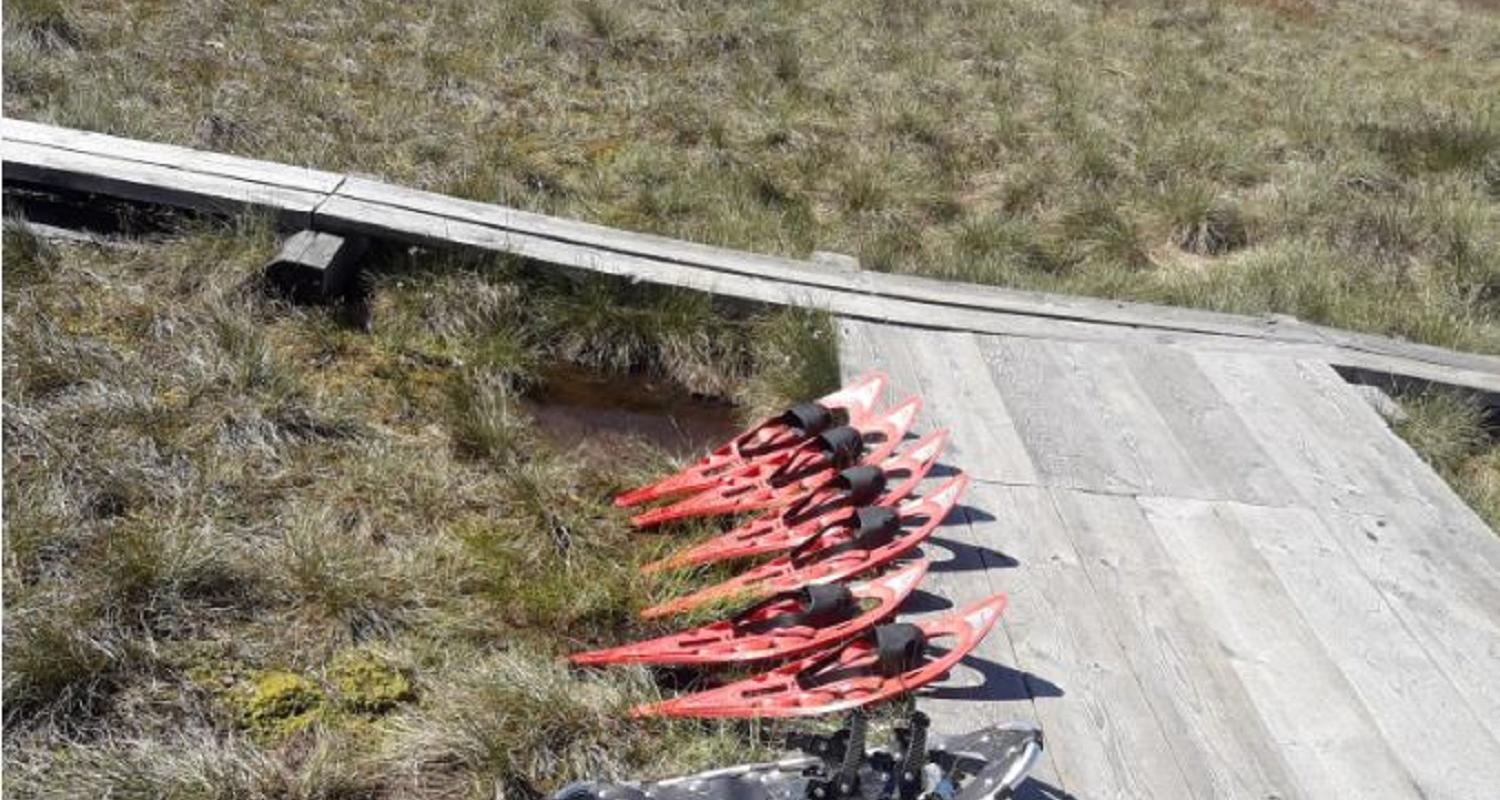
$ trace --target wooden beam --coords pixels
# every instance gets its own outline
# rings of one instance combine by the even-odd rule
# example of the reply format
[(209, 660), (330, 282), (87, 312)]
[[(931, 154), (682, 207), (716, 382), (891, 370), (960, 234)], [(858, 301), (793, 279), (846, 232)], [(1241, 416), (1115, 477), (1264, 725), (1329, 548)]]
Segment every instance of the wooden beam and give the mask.
[(387, 184), (375, 180), (10, 119), (0, 120), (5, 180), (115, 196), (134, 201), (226, 214), (248, 211), (274, 214), (284, 226), (434, 245), (478, 247), (568, 267), (768, 303), (822, 308), (844, 317), (930, 329), (1056, 340), (1166, 344), (1203, 352), (1267, 351), (1280, 356), (1321, 360), (1336, 366), (1461, 386), (1500, 398), (1500, 357), (1464, 353), (1309, 325), (1278, 314), (1253, 317), (1091, 298), (1061, 296), (860, 270), (830, 269), (825, 263), (738, 251), (564, 219)]

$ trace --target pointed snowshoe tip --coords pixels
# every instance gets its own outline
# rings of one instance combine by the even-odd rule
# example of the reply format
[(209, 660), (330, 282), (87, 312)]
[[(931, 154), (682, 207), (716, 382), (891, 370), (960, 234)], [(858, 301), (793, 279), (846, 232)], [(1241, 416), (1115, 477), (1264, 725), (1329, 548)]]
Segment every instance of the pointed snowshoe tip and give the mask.
[(737, 467), (795, 446), (837, 425), (840, 412), (849, 425), (858, 425), (872, 413), (875, 405), (884, 394), (887, 378), (882, 372), (872, 372), (858, 378), (843, 388), (812, 402), (801, 404), (765, 420), (717, 448), (694, 464), (655, 483), (622, 493), (614, 500), (616, 507), (628, 507), (663, 498), (699, 491), (713, 478)]
[(690, 610), (706, 603), (739, 596), (762, 598), (812, 585), (840, 581), (883, 566), (923, 543), (953, 510), (969, 483), (967, 475), (959, 474), (929, 495), (903, 503), (884, 522), (877, 520), (859, 530), (844, 528), (826, 529), (789, 552), (723, 582), (646, 609), (640, 613), (643, 618), (656, 618)]
[(830, 429), (796, 446), (723, 472), (703, 481), (701, 490), (689, 498), (671, 505), (646, 511), (632, 518), (631, 523), (642, 528), (684, 518), (739, 514), (784, 506), (795, 501), (835, 476), (841, 470), (859, 463), (878, 465), (899, 446), (921, 409), (921, 400), (914, 396), (887, 410), (867, 417), (860, 424)]
[(730, 531), (643, 567), (643, 572), (650, 573), (662, 570), (780, 552), (791, 549), (827, 528), (857, 526), (856, 510), (864, 506), (893, 507), (912, 493), (936, 463), (947, 442), (947, 432), (939, 430), (914, 443), (901, 453), (887, 457), (875, 471), (870, 465), (862, 465), (833, 474), (808, 494), (783, 510), (774, 510), (746, 522)]
[(897, 609), (925, 575), (929, 562), (919, 559), (893, 572), (847, 587), (841, 583), (814, 585), (774, 596), (755, 604), (730, 619), (704, 625), (684, 632), (624, 646), (577, 654), (569, 658), (573, 663), (594, 665), (635, 663), (665, 665), (712, 665), (795, 657), (843, 641), (894, 615)]
[[(632, 716), (713, 717), (793, 717), (833, 713), (880, 702), (916, 690), (944, 676), (991, 631), (1005, 608), (1006, 595), (998, 594), (950, 614), (909, 623), (899, 623), (877, 626), (865, 635), (754, 677), (706, 691), (634, 708)], [(941, 639), (940, 647), (929, 649), (928, 644)]]

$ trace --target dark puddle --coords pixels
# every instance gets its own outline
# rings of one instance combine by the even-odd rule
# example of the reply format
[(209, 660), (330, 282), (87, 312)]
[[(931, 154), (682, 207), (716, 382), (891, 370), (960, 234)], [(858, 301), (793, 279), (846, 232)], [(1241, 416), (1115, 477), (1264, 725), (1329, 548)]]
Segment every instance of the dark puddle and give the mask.
[(526, 409), (544, 436), (563, 447), (589, 446), (610, 450), (642, 439), (672, 454), (684, 457), (696, 456), (734, 436), (740, 429), (733, 404), (688, 393), (667, 380), (643, 374), (605, 375), (567, 364), (548, 368), (542, 387), (527, 403)]

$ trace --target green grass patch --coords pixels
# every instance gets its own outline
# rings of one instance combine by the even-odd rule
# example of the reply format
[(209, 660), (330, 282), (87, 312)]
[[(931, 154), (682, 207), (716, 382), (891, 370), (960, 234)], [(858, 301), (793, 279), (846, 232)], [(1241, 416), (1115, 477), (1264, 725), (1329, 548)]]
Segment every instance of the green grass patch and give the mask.
[(621, 384), (649, 378), (662, 392), (719, 398), (725, 416), (768, 408), (829, 390), (837, 375), (830, 322), (807, 312), (753, 312), (698, 296), (555, 274), (508, 260), (432, 254), (403, 255), (377, 272), (368, 302), (369, 332), (343, 324), (340, 310), (289, 306), (263, 291), (256, 274), (275, 242), (261, 222), (247, 220), (117, 249), (47, 242), (7, 229), (5, 302), (5, 734), (8, 791), (20, 796), (493, 796), (497, 788), (540, 793), (586, 775), (662, 774), (759, 752), (763, 734), (749, 727), (634, 723), (623, 712), (658, 695), (648, 672), (571, 671), (560, 657), (580, 648), (663, 632), (634, 615), (644, 604), (684, 588), (682, 576), (647, 580), (637, 568), (690, 533), (634, 534), (609, 497), (673, 464), (674, 455), (640, 436), (581, 444), (544, 429), (535, 419), (552, 382), (587, 372)]
[[(307, 0), (206, 9), (192, 3), (126, 4), (30, 0), (5, 5), (6, 114), (331, 169), (376, 173), (399, 183), (591, 221), (757, 251), (805, 255), (816, 249), (852, 253), (868, 268), (1023, 287), (1253, 312), (1287, 312), (1321, 323), (1500, 353), (1500, 247), (1500, 60), (1493, 56), (1500, 20), (1491, 10), (1439, 0), (1403, 2), (1016, 2), (922, 6), (854, 2), (642, 5), (609, 0), (327, 4)], [(699, 300), (656, 296), (613, 319), (585, 303), (579, 336), (561, 344), (601, 366), (639, 359), (643, 347), (668, 347), (689, 371), (715, 359), (688, 336), (649, 344), (637, 326), (696, 316)], [(525, 344), (500, 335), (489, 357), (526, 377)], [(1310, 302), (1309, 285), (1335, 288), (1336, 301)], [(1284, 270), (1286, 253), (1317, 254)], [(605, 324), (618, 338), (592, 337)]]

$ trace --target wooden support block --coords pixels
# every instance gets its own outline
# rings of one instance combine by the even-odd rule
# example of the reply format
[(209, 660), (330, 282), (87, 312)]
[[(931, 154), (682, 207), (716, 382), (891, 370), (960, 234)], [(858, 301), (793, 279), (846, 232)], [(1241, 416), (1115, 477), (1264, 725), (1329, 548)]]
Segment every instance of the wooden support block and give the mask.
[(302, 230), (285, 240), (279, 255), (265, 267), (267, 279), (280, 291), (299, 301), (319, 300), (346, 296), (354, 286), (361, 260), (369, 244), (365, 238), (357, 236), (342, 236), (318, 231)]

